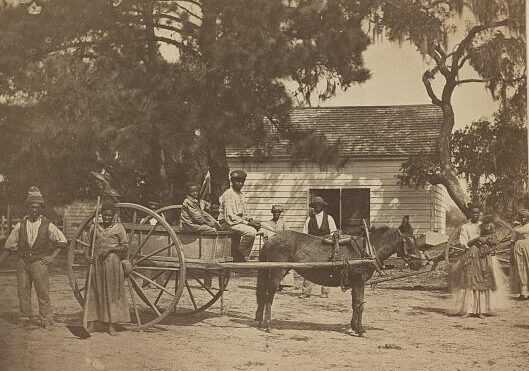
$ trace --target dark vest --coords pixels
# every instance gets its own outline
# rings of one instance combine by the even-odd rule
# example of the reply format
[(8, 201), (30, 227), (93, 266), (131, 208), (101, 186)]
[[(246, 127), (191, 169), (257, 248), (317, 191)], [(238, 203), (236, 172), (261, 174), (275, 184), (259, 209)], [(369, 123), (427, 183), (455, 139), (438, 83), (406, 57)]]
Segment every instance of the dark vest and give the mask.
[(36, 239), (33, 245), (30, 247), (27, 236), (27, 225), (28, 219), (24, 218), (21, 222), (19, 231), (18, 254), (20, 257), (32, 262), (40, 259), (50, 254), (51, 252), (51, 242), (49, 236), (49, 227), (50, 221), (43, 216), (40, 224)]
[(318, 227), (315, 215), (310, 216), (308, 227), (308, 234), (316, 236), (320, 236), (329, 235), (330, 233), (329, 225), (328, 221), (328, 217), (327, 213), (323, 210), (323, 215), (321, 227), (319, 229)]

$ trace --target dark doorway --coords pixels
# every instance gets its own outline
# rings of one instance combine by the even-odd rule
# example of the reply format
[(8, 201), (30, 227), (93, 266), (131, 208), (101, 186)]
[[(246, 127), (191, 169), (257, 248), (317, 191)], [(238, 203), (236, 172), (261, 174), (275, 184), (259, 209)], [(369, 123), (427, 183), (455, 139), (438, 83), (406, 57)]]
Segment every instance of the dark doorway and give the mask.
[(361, 233), (362, 223), (362, 218), (369, 224), (370, 218), (370, 189), (348, 188), (342, 188), (340, 189), (310, 189), (309, 194), (310, 198), (317, 196), (323, 197), (329, 205), (326, 210), (328, 214), (332, 215), (337, 225), (337, 228), (342, 230), (345, 234), (358, 235)]

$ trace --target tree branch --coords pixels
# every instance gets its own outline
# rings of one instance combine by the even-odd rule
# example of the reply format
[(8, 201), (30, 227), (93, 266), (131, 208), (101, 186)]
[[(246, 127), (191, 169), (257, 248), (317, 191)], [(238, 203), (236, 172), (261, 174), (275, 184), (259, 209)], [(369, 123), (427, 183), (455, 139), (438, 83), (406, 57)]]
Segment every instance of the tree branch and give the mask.
[(430, 79), (433, 79), (436, 73), (436, 68), (432, 69), (434, 70), (428, 70), (423, 73), (422, 80), (425, 87), (427, 91), (428, 95), (432, 101), (432, 103), (438, 106), (442, 106), (442, 101), (438, 98), (433, 90)]
[(155, 23), (154, 26), (156, 28), (163, 29), (175, 32), (179, 34), (184, 34), (190, 36), (196, 37), (197, 36), (195, 33), (181, 29), (171, 26), (158, 23)]
[(160, 36), (156, 36), (154, 40), (158, 42), (162, 42), (175, 46), (181, 50), (191, 51), (194, 55), (199, 55), (199, 54), (196, 50), (189, 46), (183, 43), (170, 38)]
[(493, 80), (493, 78), (488, 78), (490, 79), (467, 79), (456, 81), (456, 85), (459, 85), (467, 83), (485, 83), (489, 82)]
[(457, 68), (459, 64), (459, 62), (465, 51), (472, 42), (474, 38), (477, 34), (486, 30), (505, 26), (510, 23), (510, 19), (508, 18), (503, 20), (492, 23), (488, 25), (477, 25), (471, 28), (467, 35), (463, 39), (459, 44), (454, 52), (454, 56), (452, 62), (452, 72), (456, 73), (458, 72)]

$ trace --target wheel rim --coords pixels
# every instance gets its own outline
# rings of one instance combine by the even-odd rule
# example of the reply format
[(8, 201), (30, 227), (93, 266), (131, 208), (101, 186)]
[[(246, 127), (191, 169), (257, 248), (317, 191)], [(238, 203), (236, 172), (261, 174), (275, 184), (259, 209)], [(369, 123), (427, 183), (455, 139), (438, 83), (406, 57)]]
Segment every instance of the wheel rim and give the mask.
[[(173, 312), (184, 290), (186, 273), (185, 262), (180, 242), (171, 226), (157, 213), (140, 205), (129, 203), (120, 203), (116, 205), (119, 220), (124, 226), (129, 239), (128, 259), (130, 263), (125, 278), (125, 283), (132, 320), (139, 329), (148, 328), (158, 323)], [(81, 252), (90, 246), (89, 230), (93, 222), (93, 215), (85, 220), (71, 242), (67, 260), (68, 264), (67, 271), (70, 285), (78, 302), (84, 308), (85, 289), (87, 281), (87, 267), (86, 260)]]
[[(175, 310), (175, 316), (184, 316), (199, 313), (209, 308), (221, 298), (229, 282), (230, 275), (229, 271), (207, 269), (202, 269), (195, 267), (192, 268), (188, 267), (186, 273), (186, 278), (184, 284), (184, 290)], [(167, 220), (174, 220), (181, 210), (181, 205), (171, 205), (155, 210), (156, 213), (163, 216)], [(175, 234), (179, 238), (178, 233)]]

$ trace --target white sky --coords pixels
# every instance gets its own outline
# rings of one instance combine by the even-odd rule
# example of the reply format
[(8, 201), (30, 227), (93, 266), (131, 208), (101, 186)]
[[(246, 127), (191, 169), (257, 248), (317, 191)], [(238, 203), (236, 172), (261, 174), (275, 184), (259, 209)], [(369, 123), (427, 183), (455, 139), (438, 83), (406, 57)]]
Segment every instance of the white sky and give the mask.
[[(406, 43), (401, 46), (385, 41), (369, 46), (364, 55), (364, 65), (371, 70), (372, 78), (362, 84), (350, 87), (347, 91), (339, 91), (336, 96), (319, 105), (323, 106), (360, 105), (387, 105), (426, 104), (431, 103), (422, 82), (422, 74), (429, 67), (414, 47)], [(497, 103), (493, 101), (489, 92), (484, 87), (483, 83), (464, 84), (456, 89), (452, 100), (454, 108), (456, 121), (456, 128), (461, 128), (482, 117), (490, 117), (498, 108)], [(440, 85), (436, 79), (434, 86), (439, 90)]]

